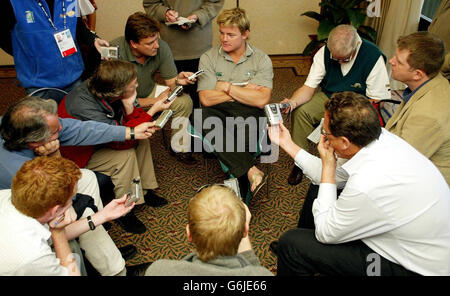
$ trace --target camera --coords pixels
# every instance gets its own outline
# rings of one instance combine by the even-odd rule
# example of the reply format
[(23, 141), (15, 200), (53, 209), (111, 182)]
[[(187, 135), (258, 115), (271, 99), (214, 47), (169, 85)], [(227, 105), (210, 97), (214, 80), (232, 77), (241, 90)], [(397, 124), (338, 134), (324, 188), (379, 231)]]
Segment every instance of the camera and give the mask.
[(204, 73), (204, 70), (200, 70), (196, 72), (192, 75), (188, 77), (188, 80), (192, 80), (192, 79), (196, 78)]
[(127, 197), (125, 205), (128, 206), (132, 204), (134, 202), (136, 202), (140, 200), (140, 179), (141, 178), (137, 177), (132, 180), (129, 192), (127, 193)]
[(119, 47), (102, 47), (100, 48), (101, 52), (101, 58), (111, 58), (118, 59), (119, 57)]
[(164, 110), (156, 120), (154, 125), (162, 129), (167, 122), (169, 120), (173, 113), (173, 111), (169, 109), (165, 110)]
[(273, 126), (273, 125), (277, 125), (283, 122), (283, 121), (280, 109), (279, 104), (269, 104), (264, 107), (264, 109), (265, 113), (270, 125)]
[(183, 87), (181, 86), (177, 86), (169, 95), (166, 101), (164, 102), (167, 103), (172, 102), (178, 95), (182, 93)]

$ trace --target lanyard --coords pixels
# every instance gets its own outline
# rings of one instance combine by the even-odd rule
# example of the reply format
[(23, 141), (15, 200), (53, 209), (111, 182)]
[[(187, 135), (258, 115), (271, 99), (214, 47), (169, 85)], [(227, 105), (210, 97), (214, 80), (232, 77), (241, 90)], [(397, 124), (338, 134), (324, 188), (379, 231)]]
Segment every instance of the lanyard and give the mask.
[[(58, 30), (47, 12), (43, 6), (40, 0), (37, 0), (37, 2), (40, 7), (47, 18), (50, 24), (55, 30), (55, 31), (59, 31)], [(62, 7), (64, 23), (64, 29), (66, 29), (66, 13), (65, 2), (66, 1), (62, 0)]]

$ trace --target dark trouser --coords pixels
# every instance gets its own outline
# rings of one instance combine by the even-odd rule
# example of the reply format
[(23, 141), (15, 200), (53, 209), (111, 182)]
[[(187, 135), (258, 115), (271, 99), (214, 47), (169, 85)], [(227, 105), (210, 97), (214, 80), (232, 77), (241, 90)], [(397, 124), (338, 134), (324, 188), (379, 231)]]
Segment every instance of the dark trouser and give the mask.
[[(179, 60), (175, 61), (175, 64), (178, 72), (192, 72), (194, 73), (198, 71), (199, 61), (199, 59), (194, 59), (190, 60)], [(189, 94), (193, 102), (194, 109), (200, 107), (199, 99), (197, 91), (197, 83), (191, 85), (183, 86), (185, 92)]]
[(408, 270), (397, 264), (391, 262), (378, 255), (360, 240), (346, 243), (329, 245), (320, 243), (315, 237), (314, 230), (298, 228), (285, 232), (280, 238), (277, 253), (278, 260), (277, 273), (278, 276), (311, 276), (317, 274), (335, 276), (364, 276), (368, 275), (387, 276), (411, 276), (417, 274)]
[[(238, 178), (245, 175), (252, 166), (257, 165), (253, 155), (258, 150), (258, 139), (260, 139), (262, 134), (261, 128), (266, 128), (259, 124), (259, 118), (265, 118), (263, 110), (236, 102), (227, 102), (208, 107), (201, 108), (202, 114), (202, 134), (213, 146), (213, 148), (220, 161), (229, 169), (229, 173)], [(231, 125), (239, 117), (243, 119), (240, 124)], [(199, 126), (196, 122), (199, 118), (194, 118), (194, 127)], [(249, 123), (244, 127), (244, 121)], [(227, 124), (227, 118), (229, 123)], [(210, 127), (208, 125), (212, 123)]]

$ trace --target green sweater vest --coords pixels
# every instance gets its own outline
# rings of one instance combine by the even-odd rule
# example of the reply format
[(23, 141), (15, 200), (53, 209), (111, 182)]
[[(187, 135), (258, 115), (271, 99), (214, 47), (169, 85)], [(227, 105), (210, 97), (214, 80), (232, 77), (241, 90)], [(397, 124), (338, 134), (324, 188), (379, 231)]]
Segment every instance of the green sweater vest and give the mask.
[(369, 41), (362, 39), (362, 43), (353, 66), (347, 74), (343, 77), (340, 64), (330, 58), (330, 50), (325, 46), (324, 60), (326, 73), (320, 85), (324, 93), (329, 97), (335, 92), (352, 91), (366, 96), (366, 81), (369, 75), (381, 54), (386, 63), (386, 56), (380, 51), (376, 45)]

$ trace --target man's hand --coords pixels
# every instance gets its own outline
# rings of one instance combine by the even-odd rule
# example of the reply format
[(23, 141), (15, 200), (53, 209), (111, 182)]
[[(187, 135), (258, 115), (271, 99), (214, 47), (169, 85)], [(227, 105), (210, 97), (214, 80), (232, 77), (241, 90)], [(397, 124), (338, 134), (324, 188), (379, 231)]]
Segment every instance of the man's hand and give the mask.
[(286, 114), (293, 111), (296, 107), (296, 103), (293, 101), (286, 98), (285, 98), (279, 103), (289, 103), (290, 107), (291, 108), (280, 109), (282, 110), (280, 110), (282, 114)]
[(179, 15), (177, 11), (170, 9), (166, 11), (166, 15), (165, 17), (167, 22), (176, 22), (178, 18)]
[(243, 87), (246, 88), (255, 90), (259, 90), (265, 87), (263, 86), (249, 83)]
[[(181, 26), (181, 28), (185, 30), (189, 30), (192, 26), (193, 23), (187, 23)], [(187, 19), (192, 20), (195, 22), (198, 20), (198, 16), (194, 14), (193, 14), (189, 16), (188, 15)]]
[(67, 209), (64, 213), (48, 223), (49, 227), (52, 228), (56, 228), (60, 229), (65, 227), (70, 224), (76, 221), (77, 215), (73, 207), (71, 205), (71, 207)]
[(126, 206), (126, 203), (127, 195), (124, 195), (122, 198), (118, 199), (114, 199), (103, 208), (104, 209), (100, 211), (96, 214), (101, 215), (103, 223), (109, 221), (116, 219), (125, 215), (131, 211), (134, 208), (135, 204), (134, 202), (128, 206)]
[(61, 156), (60, 152), (59, 151), (60, 144), (58, 139), (55, 140), (40, 146), (36, 147), (34, 150), (35, 153), (41, 156)]
[(158, 100), (147, 112), (147, 113), (153, 117), (154, 115), (155, 114), (159, 112), (170, 108), (171, 104), (176, 100), (174, 100), (170, 102), (166, 102), (167, 98), (167, 95), (166, 95), (162, 97), (164, 98)]
[(135, 106), (134, 105), (134, 104), (136, 100), (137, 95), (137, 91), (135, 90), (133, 94), (130, 96), (126, 98), (121, 99), (123, 105), (125, 109), (127, 115), (131, 114), (133, 111)]
[(220, 91), (227, 92), (228, 88), (229, 88), (231, 83), (226, 81), (217, 81), (216, 84), (215, 89), (216, 91)]
[(189, 80), (188, 77), (194, 74), (193, 72), (180, 72), (177, 77), (177, 81), (179, 85), (183, 85), (194, 84), (196, 80), (196, 79)]
[(268, 135), (272, 142), (281, 147), (284, 149), (287, 144), (292, 141), (291, 136), (289, 130), (282, 124), (284, 123), (280, 123), (279, 125), (272, 126), (268, 126)]
[(96, 38), (94, 42), (94, 45), (98, 52), (101, 54), (101, 47), (109, 47), (109, 42), (105, 40), (98, 38)]
[(328, 140), (326, 135), (321, 135), (319, 143), (317, 147), (322, 161), (322, 170), (321, 183), (328, 183), (335, 184), (335, 177), (337, 164), (337, 160), (334, 152), (334, 148), (330, 144)]
[(154, 126), (154, 122), (145, 122), (140, 124), (134, 128), (135, 135), (135, 139), (138, 140), (148, 139), (148, 138), (152, 136), (152, 134), (156, 132), (159, 128), (158, 128)]

